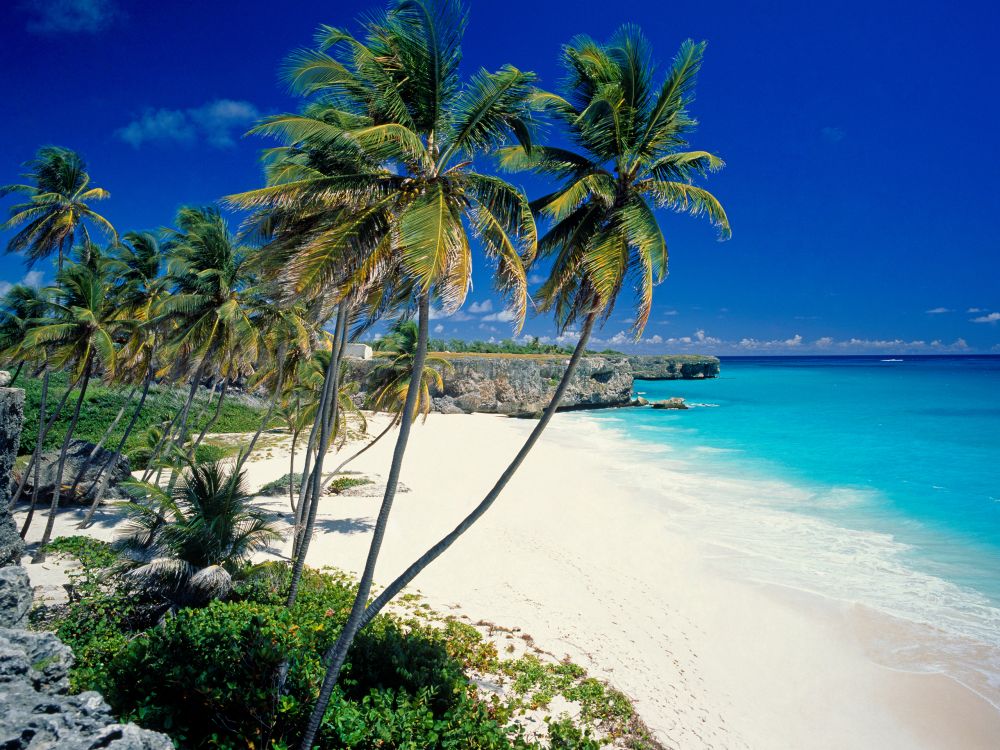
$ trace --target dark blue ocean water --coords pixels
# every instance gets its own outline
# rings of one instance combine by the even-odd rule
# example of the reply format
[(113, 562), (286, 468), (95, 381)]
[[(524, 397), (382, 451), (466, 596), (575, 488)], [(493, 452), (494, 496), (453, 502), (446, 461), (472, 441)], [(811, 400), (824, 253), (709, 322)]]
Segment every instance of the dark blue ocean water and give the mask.
[[(936, 623), (945, 612), (963, 610), (957, 622), (1000, 644), (1000, 373), (1000, 357), (897, 357), (904, 361), (882, 361), (889, 357), (723, 358), (721, 378), (699, 381), (636, 381), (636, 390), (651, 400), (679, 396), (695, 407), (685, 411), (626, 409), (591, 412), (588, 417), (645, 444), (669, 447), (671, 460), (729, 479), (779, 483), (797, 491), (753, 498), (758, 514), (776, 508), (786, 517), (808, 521), (799, 533), (793, 524), (765, 540), (749, 538), (770, 533), (741, 526), (742, 539), (749, 545), (769, 543), (775, 560), (802, 569), (802, 561), (790, 558), (814, 545), (817, 569), (831, 545), (850, 550), (830, 560), (841, 567), (826, 572), (837, 596), (865, 598), (870, 603), (895, 600), (908, 616)], [(809, 542), (802, 539), (821, 525), (827, 535)], [(821, 589), (823, 571), (809, 571)], [(713, 522), (726, 525), (726, 515)]]

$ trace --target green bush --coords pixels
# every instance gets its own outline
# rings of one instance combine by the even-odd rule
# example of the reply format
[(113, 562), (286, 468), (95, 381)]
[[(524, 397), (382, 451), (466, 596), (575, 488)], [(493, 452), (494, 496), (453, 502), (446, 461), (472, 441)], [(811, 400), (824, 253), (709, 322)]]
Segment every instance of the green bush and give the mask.
[[(233, 601), (212, 603), (203, 609), (186, 609), (154, 628), (130, 633), (128, 620), (104, 609), (94, 617), (76, 609), (59, 630), (80, 658), (73, 675), (76, 689), (100, 689), (117, 713), (144, 726), (168, 732), (183, 748), (236, 748), (293, 745), (311, 710), (324, 672), (321, 656), (339, 634), (356, 592), (352, 583), (342, 575), (306, 570), (296, 606), (290, 612), (282, 601), (288, 578), (287, 565), (267, 564), (256, 567), (237, 587)], [(494, 750), (528, 747), (515, 732), (493, 716), (491, 707), (477, 700), (465, 677), (462, 663), (448, 653), (445, 632), (411, 623), (406, 630), (389, 616), (379, 616), (357, 637), (317, 739), (323, 748), (432, 748)], [(283, 692), (278, 691), (279, 675), (288, 667)]]
[[(94, 382), (88, 389), (75, 433), (76, 438), (93, 442), (99, 440), (127, 399), (129, 389), (113, 389)], [(134, 452), (143, 448), (144, 433), (151, 427), (170, 421), (182, 407), (187, 395), (187, 389), (153, 385), (134, 428), (125, 446), (125, 452), (131, 459)], [(265, 410), (227, 399), (224, 403), (219, 419), (212, 428), (212, 432), (223, 433), (252, 432), (257, 430)], [(22, 376), (18, 379), (18, 386), (25, 389), (25, 421), (20, 440), (19, 454), (31, 453), (34, 449), (38, 432), (38, 419), (41, 391), (41, 379)], [(46, 449), (56, 449), (60, 446), (74, 409), (65, 407), (44, 440)], [(196, 434), (212, 416), (214, 405), (198, 415), (210, 394), (204, 390), (196, 398), (191, 410), (190, 429)], [(67, 387), (66, 373), (51, 374), (47, 402), (47, 410), (50, 415)], [(120, 440), (139, 398), (137, 393), (113, 432), (107, 444), (111, 450)], [(66, 404), (73, 403), (74, 393)]]

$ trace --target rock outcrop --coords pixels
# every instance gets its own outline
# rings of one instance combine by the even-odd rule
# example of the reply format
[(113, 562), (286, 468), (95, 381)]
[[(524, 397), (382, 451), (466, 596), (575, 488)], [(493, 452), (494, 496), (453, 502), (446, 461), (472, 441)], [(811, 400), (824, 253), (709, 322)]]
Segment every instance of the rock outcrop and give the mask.
[[(68, 671), (73, 662), (72, 651), (53, 634), (6, 627), (0, 627), (0, 734), (0, 748), (15, 750), (87, 750), (100, 747), (109, 750), (173, 750), (173, 744), (168, 736), (133, 725), (116, 723), (109, 707), (98, 693), (89, 691), (75, 695), (69, 695)], [(21, 589), (14, 597), (16, 602), (30, 601), (31, 593), (27, 576), (19, 565), (2, 569), (2, 580)], [(0, 621), (10, 621), (12, 612), (0, 611)], [(5, 597), (0, 606), (7, 606)]]
[[(568, 356), (518, 356), (499, 355), (451, 355), (447, 357), (452, 366), (441, 370), (445, 388), (432, 392), (435, 410), (446, 413), (494, 413), (522, 416), (538, 415), (548, 403), (568, 363)], [(563, 399), (563, 409), (592, 408), (627, 405), (631, 400), (632, 373), (627, 359), (590, 356), (581, 359)], [(363, 391), (367, 389), (369, 379), (381, 358), (369, 360), (348, 360), (348, 378), (360, 382)]]
[(16, 457), (23, 420), (24, 393), (22, 389), (0, 388), (0, 567), (19, 562), (23, 549), (23, 543), (8, 510), (11, 494), (11, 484), (12, 470)]
[(667, 409), (684, 410), (689, 409), (683, 398), (676, 397), (666, 399), (657, 401), (652, 403), (651, 405), (653, 409)]
[[(99, 483), (95, 481), (101, 468), (113, 458), (113, 452), (101, 447), (94, 454), (95, 444), (82, 440), (71, 440), (68, 446), (62, 477), (63, 492), (61, 494), (61, 504), (82, 503), (90, 503)], [(54, 491), (58, 473), (59, 449), (43, 453), (40, 462), (40, 478), (39, 495), (40, 501), (47, 503)], [(128, 456), (122, 455), (116, 465), (104, 496), (104, 500), (125, 500), (126, 496), (117, 486), (119, 482), (132, 480)], [(29, 475), (25, 490), (26, 496), (30, 496), (34, 474)], [(82, 471), (81, 479), (76, 485), (75, 494), (68, 491), (73, 485)]]
[(627, 358), (631, 366), (634, 378), (648, 380), (685, 379), (694, 379), (713, 378), (718, 376), (720, 371), (720, 361), (717, 357), (697, 355), (635, 355)]

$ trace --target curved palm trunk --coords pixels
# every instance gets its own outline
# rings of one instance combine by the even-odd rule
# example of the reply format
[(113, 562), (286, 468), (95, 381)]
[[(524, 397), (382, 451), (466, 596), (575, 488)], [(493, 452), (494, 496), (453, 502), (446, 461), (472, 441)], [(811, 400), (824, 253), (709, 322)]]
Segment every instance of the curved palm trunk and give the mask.
[(289, 474), (289, 496), (290, 506), (293, 513), (296, 511), (296, 507), (294, 491), (294, 477), (295, 451), (298, 433), (293, 431), (290, 449)]
[[(30, 506), (19, 536), (23, 539), (32, 521), (37, 500), (37, 490), (40, 478), (40, 471), (39, 464), (35, 461), (35, 478)], [(48, 387), (48, 370), (46, 369), (40, 397), (40, 425), (36, 443), (35, 454), (40, 454), (43, 437), (41, 423), (44, 419)], [(19, 488), (10, 505), (10, 510), (12, 510), (32, 468), (30, 464), (25, 468)]]
[(71, 422), (69, 426), (61, 448), (53, 494), (49, 514), (44, 532), (38, 548), (32, 558), (32, 563), (36, 564), (44, 561), (46, 557), (45, 548), (50, 540), (60, 497), (67, 450), (78, 421), (82, 405), (88, 388), (92, 366), (92, 361), (89, 356), (84, 367), (84, 375)]
[(317, 448), (317, 442), (320, 438), (323, 428), (330, 422), (327, 418), (334, 370), (334, 361), (332, 356), (325, 375), (319, 402), (314, 419), (309, 441), (306, 451), (305, 467), (300, 482), (299, 497), (295, 512), (292, 554), (293, 559), (297, 558), (303, 532), (303, 522), (309, 503), (309, 493), (312, 482), (312, 475), (311, 463), (314, 458)]
[(94, 498), (88, 511), (79, 528), (84, 529), (91, 525), (93, 517), (103, 498), (115, 469), (123, 454), (123, 449), (132, 431), (143, 408), (154, 374), (154, 368), (151, 362), (140, 398), (113, 456), (101, 470), (99, 474), (100, 483), (94, 494)]
[(180, 414), (176, 435), (174, 442), (176, 446), (182, 446), (187, 436), (187, 426), (190, 409), (203, 376), (207, 361), (206, 355), (199, 364), (194, 375), (188, 397)]
[(278, 360), (279, 372), (273, 396), (267, 411), (262, 419), (260, 425), (246, 448), (240, 452), (235, 465), (235, 472), (238, 473), (251, 455), (262, 433), (267, 427), (273, 417), (273, 413), (281, 396), (284, 378), (284, 370), (281, 363), (284, 358), (284, 346), (279, 347)]
[(324, 418), (321, 410), (320, 417), (323, 421), (320, 435), (319, 448), (311, 476), (309, 490), (306, 496), (309, 502), (305, 525), (295, 558), (287, 602), (289, 608), (294, 606), (309, 546), (314, 529), (320, 494), (323, 462), (331, 443), (338, 419), (340, 359), (347, 334), (347, 307), (345, 303), (338, 314), (337, 329), (332, 348), (330, 368), (327, 379), (330, 391), (327, 395), (329, 418)]
[(24, 365), (23, 359), (18, 365), (11, 379), (9, 386), (12, 387), (17, 380), (22, 370)]
[(371, 448), (397, 425), (399, 420), (398, 415), (392, 417), (385, 429), (377, 435), (374, 439), (344, 461), (334, 469), (328, 477), (328, 479), (334, 477), (341, 472), (346, 466)]
[(200, 432), (197, 438), (194, 442), (189, 452), (189, 457), (193, 462), (197, 449), (205, 437), (220, 417), (223, 404), (227, 391), (230, 379), (226, 378), (223, 381), (221, 390), (212, 416)]
[(134, 387), (121, 407), (115, 417), (94, 447), (81, 467), (80, 467), (68, 492), (68, 496), (75, 497), (77, 489), (85, 473), (89, 469), (98, 453), (102, 448), (120, 421), (138, 389)]
[(398, 484), (402, 461), (405, 454), (423, 374), (427, 351), (429, 307), (429, 297), (425, 294), (420, 297), (418, 311), (418, 340), (408, 392), (400, 419), (399, 431), (387, 480), (386, 489), (375, 526), (367, 560), (349, 617), (337, 641), (324, 656), (324, 661), (328, 666), (318, 699), (308, 723), (300, 746), (301, 750), (311, 750), (315, 738), (350, 645), (361, 626), (373, 580), (374, 572)]
[[(49, 431), (57, 420), (70, 394), (80, 381), (80, 377), (70, 383), (57, 405), (51, 417), (45, 420), (45, 407), (40, 408), (39, 417), (39, 438), (34, 451), (26, 466), (20, 482), (10, 502), (9, 507), (13, 508), (20, 498), (31, 470), (36, 465), (41, 454), (44, 441)], [(46, 366), (43, 376), (43, 392), (47, 392), (50, 374)]]

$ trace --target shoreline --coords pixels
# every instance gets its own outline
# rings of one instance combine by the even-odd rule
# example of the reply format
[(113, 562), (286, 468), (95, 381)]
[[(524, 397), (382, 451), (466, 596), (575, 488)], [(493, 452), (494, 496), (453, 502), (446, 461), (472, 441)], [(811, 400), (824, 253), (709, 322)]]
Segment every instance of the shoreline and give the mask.
[[(883, 617), (858, 605), (727, 574), (739, 563), (739, 553), (684, 535), (668, 486), (652, 499), (634, 469), (646, 467), (617, 435), (561, 413), (488, 515), (408, 587), (437, 608), (519, 628), (555, 656), (566, 654), (631, 697), (640, 715), (665, 745), (678, 747), (829, 748), (988, 748), (1000, 734), (1000, 711), (979, 695), (947, 676), (883, 667), (870, 654), (870, 644), (893, 631)], [(452, 526), (481, 498), (530, 430), (531, 423), (489, 415), (432, 415), (424, 425), (416, 423), (401, 479), (410, 491), (398, 495), (375, 579), (383, 585)], [(321, 506), (309, 565), (332, 565), (357, 574), (364, 560), (379, 497), (335, 496)], [(287, 451), (272, 445), (247, 465), (248, 482), (253, 489), (288, 472)], [(393, 441), (387, 438), (348, 468), (375, 478), (384, 474)], [(266, 506), (287, 513), (287, 498), (267, 499)], [(114, 530), (101, 525), (94, 535), (107, 538)]]

